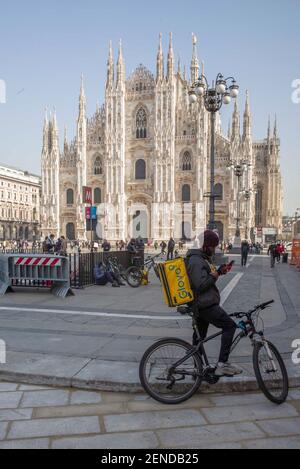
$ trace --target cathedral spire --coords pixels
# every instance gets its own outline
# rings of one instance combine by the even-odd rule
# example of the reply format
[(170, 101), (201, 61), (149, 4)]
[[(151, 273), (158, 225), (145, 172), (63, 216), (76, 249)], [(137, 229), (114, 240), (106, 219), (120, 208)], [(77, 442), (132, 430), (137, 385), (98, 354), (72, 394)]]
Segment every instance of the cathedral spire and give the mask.
[(45, 109), (45, 113), (43, 131), (43, 148), (45, 151), (48, 147), (49, 143), (49, 126), (48, 115), (48, 111), (46, 107)]
[(181, 75), (181, 60), (179, 56), (178, 61), (178, 67), (177, 72), (180, 77)]
[(197, 38), (195, 34), (193, 32), (192, 36), (193, 48), (193, 52), (191, 64), (191, 79), (192, 83), (196, 82), (198, 80), (199, 76), (199, 63), (197, 51)]
[(250, 106), (249, 93), (247, 89), (246, 94), (246, 102), (244, 115), (243, 132), (243, 139), (250, 138), (251, 138), (251, 115)]
[(86, 100), (84, 87), (84, 83), (83, 74), (81, 76), (81, 83), (79, 101), (79, 118), (83, 119), (85, 118), (86, 110)]
[(237, 100), (235, 100), (234, 109), (232, 120), (232, 127), (231, 140), (239, 140), (240, 138), (240, 117)]
[(64, 133), (64, 153), (66, 154), (68, 150), (68, 146), (67, 131), (67, 127), (65, 124)]
[(117, 65), (117, 86), (121, 83), (123, 83), (125, 79), (125, 68), (123, 56), (122, 45), (122, 40), (120, 39), (119, 45), (119, 49)]
[(162, 33), (160, 33), (159, 40), (159, 47), (157, 57), (157, 82), (159, 82), (163, 80), (164, 76), (164, 61), (162, 43)]
[(173, 41), (173, 37), (172, 33), (170, 33), (170, 37), (169, 48), (168, 57), (167, 74), (168, 80), (171, 80), (174, 74), (174, 60)]
[(275, 114), (274, 132), (273, 135), (275, 141), (275, 143), (278, 137), (278, 128), (277, 119), (277, 115)]
[(113, 58), (112, 41), (110, 41), (109, 46), (109, 55), (107, 65), (107, 80), (106, 87), (108, 88), (113, 87), (114, 81), (114, 63)]

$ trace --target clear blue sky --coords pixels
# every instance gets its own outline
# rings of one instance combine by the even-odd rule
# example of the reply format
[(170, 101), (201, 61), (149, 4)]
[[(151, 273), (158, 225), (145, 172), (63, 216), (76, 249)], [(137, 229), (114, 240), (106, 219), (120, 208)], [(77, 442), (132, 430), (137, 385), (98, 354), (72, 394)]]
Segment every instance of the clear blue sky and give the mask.
[[(94, 112), (97, 100), (103, 102), (108, 42), (112, 39), (116, 50), (119, 38), (123, 40), (127, 74), (141, 62), (154, 72), (159, 32), (164, 33), (164, 46), (166, 51), (169, 31), (173, 31), (175, 52), (189, 67), (191, 55), (191, 32), (197, 33), (199, 55), (206, 63), (206, 72), (212, 79), (218, 71), (236, 76), (241, 86), (241, 107), (244, 107), (244, 92), (249, 88), (253, 118), (253, 133), (257, 140), (266, 137), (268, 114), (277, 115), (282, 144), (281, 157), (285, 190), (285, 212), (294, 212), (300, 205), (300, 168), (299, 141), (300, 105), (291, 103), (292, 81), (300, 77), (299, 47), (300, 43), (300, 0), (255, 0), (251, 2), (236, 0), (210, 2), (185, 0), (154, 0), (150, 1), (122, 0), (103, 1), (99, 0), (53, 0), (49, 2), (38, 0), (0, 0), (0, 78), (7, 82), (7, 104), (0, 104), (0, 162), (13, 165), (39, 173), (44, 106), (56, 107), (61, 136), (65, 123), (69, 130), (69, 137), (73, 137), (78, 107), (80, 76), (84, 72), (89, 115)], [(228, 122), (228, 114), (224, 115), (224, 129)]]

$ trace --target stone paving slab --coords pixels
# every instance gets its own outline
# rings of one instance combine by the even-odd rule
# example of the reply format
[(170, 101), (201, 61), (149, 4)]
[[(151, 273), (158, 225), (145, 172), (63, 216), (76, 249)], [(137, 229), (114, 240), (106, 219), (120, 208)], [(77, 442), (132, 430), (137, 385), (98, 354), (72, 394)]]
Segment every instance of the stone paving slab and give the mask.
[(23, 450), (21, 449), (30, 450), (44, 450), (49, 449), (50, 445), (50, 440), (45, 438), (41, 438), (43, 439), (32, 439), (16, 440), (10, 441), (0, 442), (0, 450), (13, 450), (18, 449)]
[(0, 409), (16, 409), (19, 405), (20, 401), (22, 397), (22, 393), (20, 392), (1, 392), (0, 395)]
[(40, 391), (30, 391), (24, 392), (22, 400), (20, 406), (21, 408), (36, 407), (56, 406), (60, 406), (67, 405), (69, 401), (70, 395), (69, 391), (59, 390), (44, 390)]
[(127, 432), (129, 433), (117, 433), (109, 435), (103, 435), (94, 437), (61, 439), (53, 442), (52, 447), (54, 449), (111, 449), (154, 449), (159, 447), (159, 443), (157, 438), (153, 432), (141, 432), (133, 433)]
[(172, 411), (157, 412), (145, 413), (140, 413), (124, 414), (109, 416), (105, 416), (104, 420), (105, 428), (108, 433), (112, 432), (123, 431), (152, 429), (165, 428), (174, 428), (176, 427), (206, 425), (206, 422), (202, 415), (196, 410), (176, 410)]
[(271, 438), (245, 442), (244, 444), (244, 448), (249, 449), (282, 449), (286, 450), (293, 449), (300, 449), (300, 435), (299, 437), (281, 438)]
[(299, 414), (295, 407), (289, 404), (285, 404), (278, 406), (268, 402), (253, 405), (229, 407), (221, 407), (206, 409), (202, 409), (202, 412), (209, 423), (214, 424), (226, 422), (236, 422), (248, 420), (248, 421), (259, 420), (293, 417), (298, 417)]
[(7, 421), (5, 422), (13, 421), (24, 420), (28, 420), (32, 418), (33, 410), (34, 409), (15, 409), (13, 410), (0, 410), (0, 422)]
[(4, 422), (0, 422), (0, 440), (4, 440), (4, 438), (5, 438), (8, 426), (8, 423)]
[(265, 437), (265, 433), (261, 430), (253, 423), (240, 423), (217, 425), (209, 425), (202, 427), (187, 427), (179, 429), (160, 430), (157, 433), (163, 447), (166, 448), (182, 448), (183, 446), (186, 448), (196, 447), (200, 444), (205, 445), (209, 445), (222, 443), (241, 442), (248, 439), (256, 439)]
[(13, 422), (8, 435), (8, 439), (14, 439), (35, 438), (45, 436), (72, 435), (100, 433), (100, 427), (98, 417), (79, 417), (77, 418), (45, 419), (37, 419), (26, 422)]
[(275, 436), (300, 435), (300, 417), (297, 418), (283, 419), (274, 420), (274, 419), (270, 420), (260, 421), (259, 425), (265, 432), (271, 436)]

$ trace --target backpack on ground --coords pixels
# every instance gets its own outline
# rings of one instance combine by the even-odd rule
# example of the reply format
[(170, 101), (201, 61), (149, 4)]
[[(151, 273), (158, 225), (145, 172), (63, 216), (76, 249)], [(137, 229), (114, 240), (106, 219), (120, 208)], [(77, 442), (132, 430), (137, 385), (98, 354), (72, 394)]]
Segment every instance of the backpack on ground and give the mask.
[(175, 307), (190, 303), (194, 300), (194, 295), (191, 286), (184, 258), (176, 258), (176, 259), (158, 264), (158, 269), (166, 304), (170, 307)]

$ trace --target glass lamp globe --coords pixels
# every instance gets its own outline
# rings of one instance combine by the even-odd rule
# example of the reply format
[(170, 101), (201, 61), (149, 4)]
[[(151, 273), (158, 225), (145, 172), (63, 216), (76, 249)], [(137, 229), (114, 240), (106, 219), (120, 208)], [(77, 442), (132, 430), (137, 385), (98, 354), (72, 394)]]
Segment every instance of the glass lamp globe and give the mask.
[(216, 90), (218, 94), (222, 94), (223, 95), (226, 91), (226, 82), (223, 80), (219, 80), (217, 81)]
[(205, 92), (205, 87), (204, 83), (200, 83), (196, 88), (195, 91), (196, 95), (200, 96), (204, 96), (203, 95)]
[(226, 92), (227, 93), (224, 93), (223, 99), (223, 103), (226, 105), (230, 104), (231, 100), (231, 98), (230, 93)]
[(230, 95), (232, 98), (236, 98), (239, 94), (239, 86), (235, 84), (234, 84), (230, 86)]
[(193, 104), (197, 102), (197, 97), (194, 91), (190, 91), (189, 94), (189, 100), (190, 104)]

